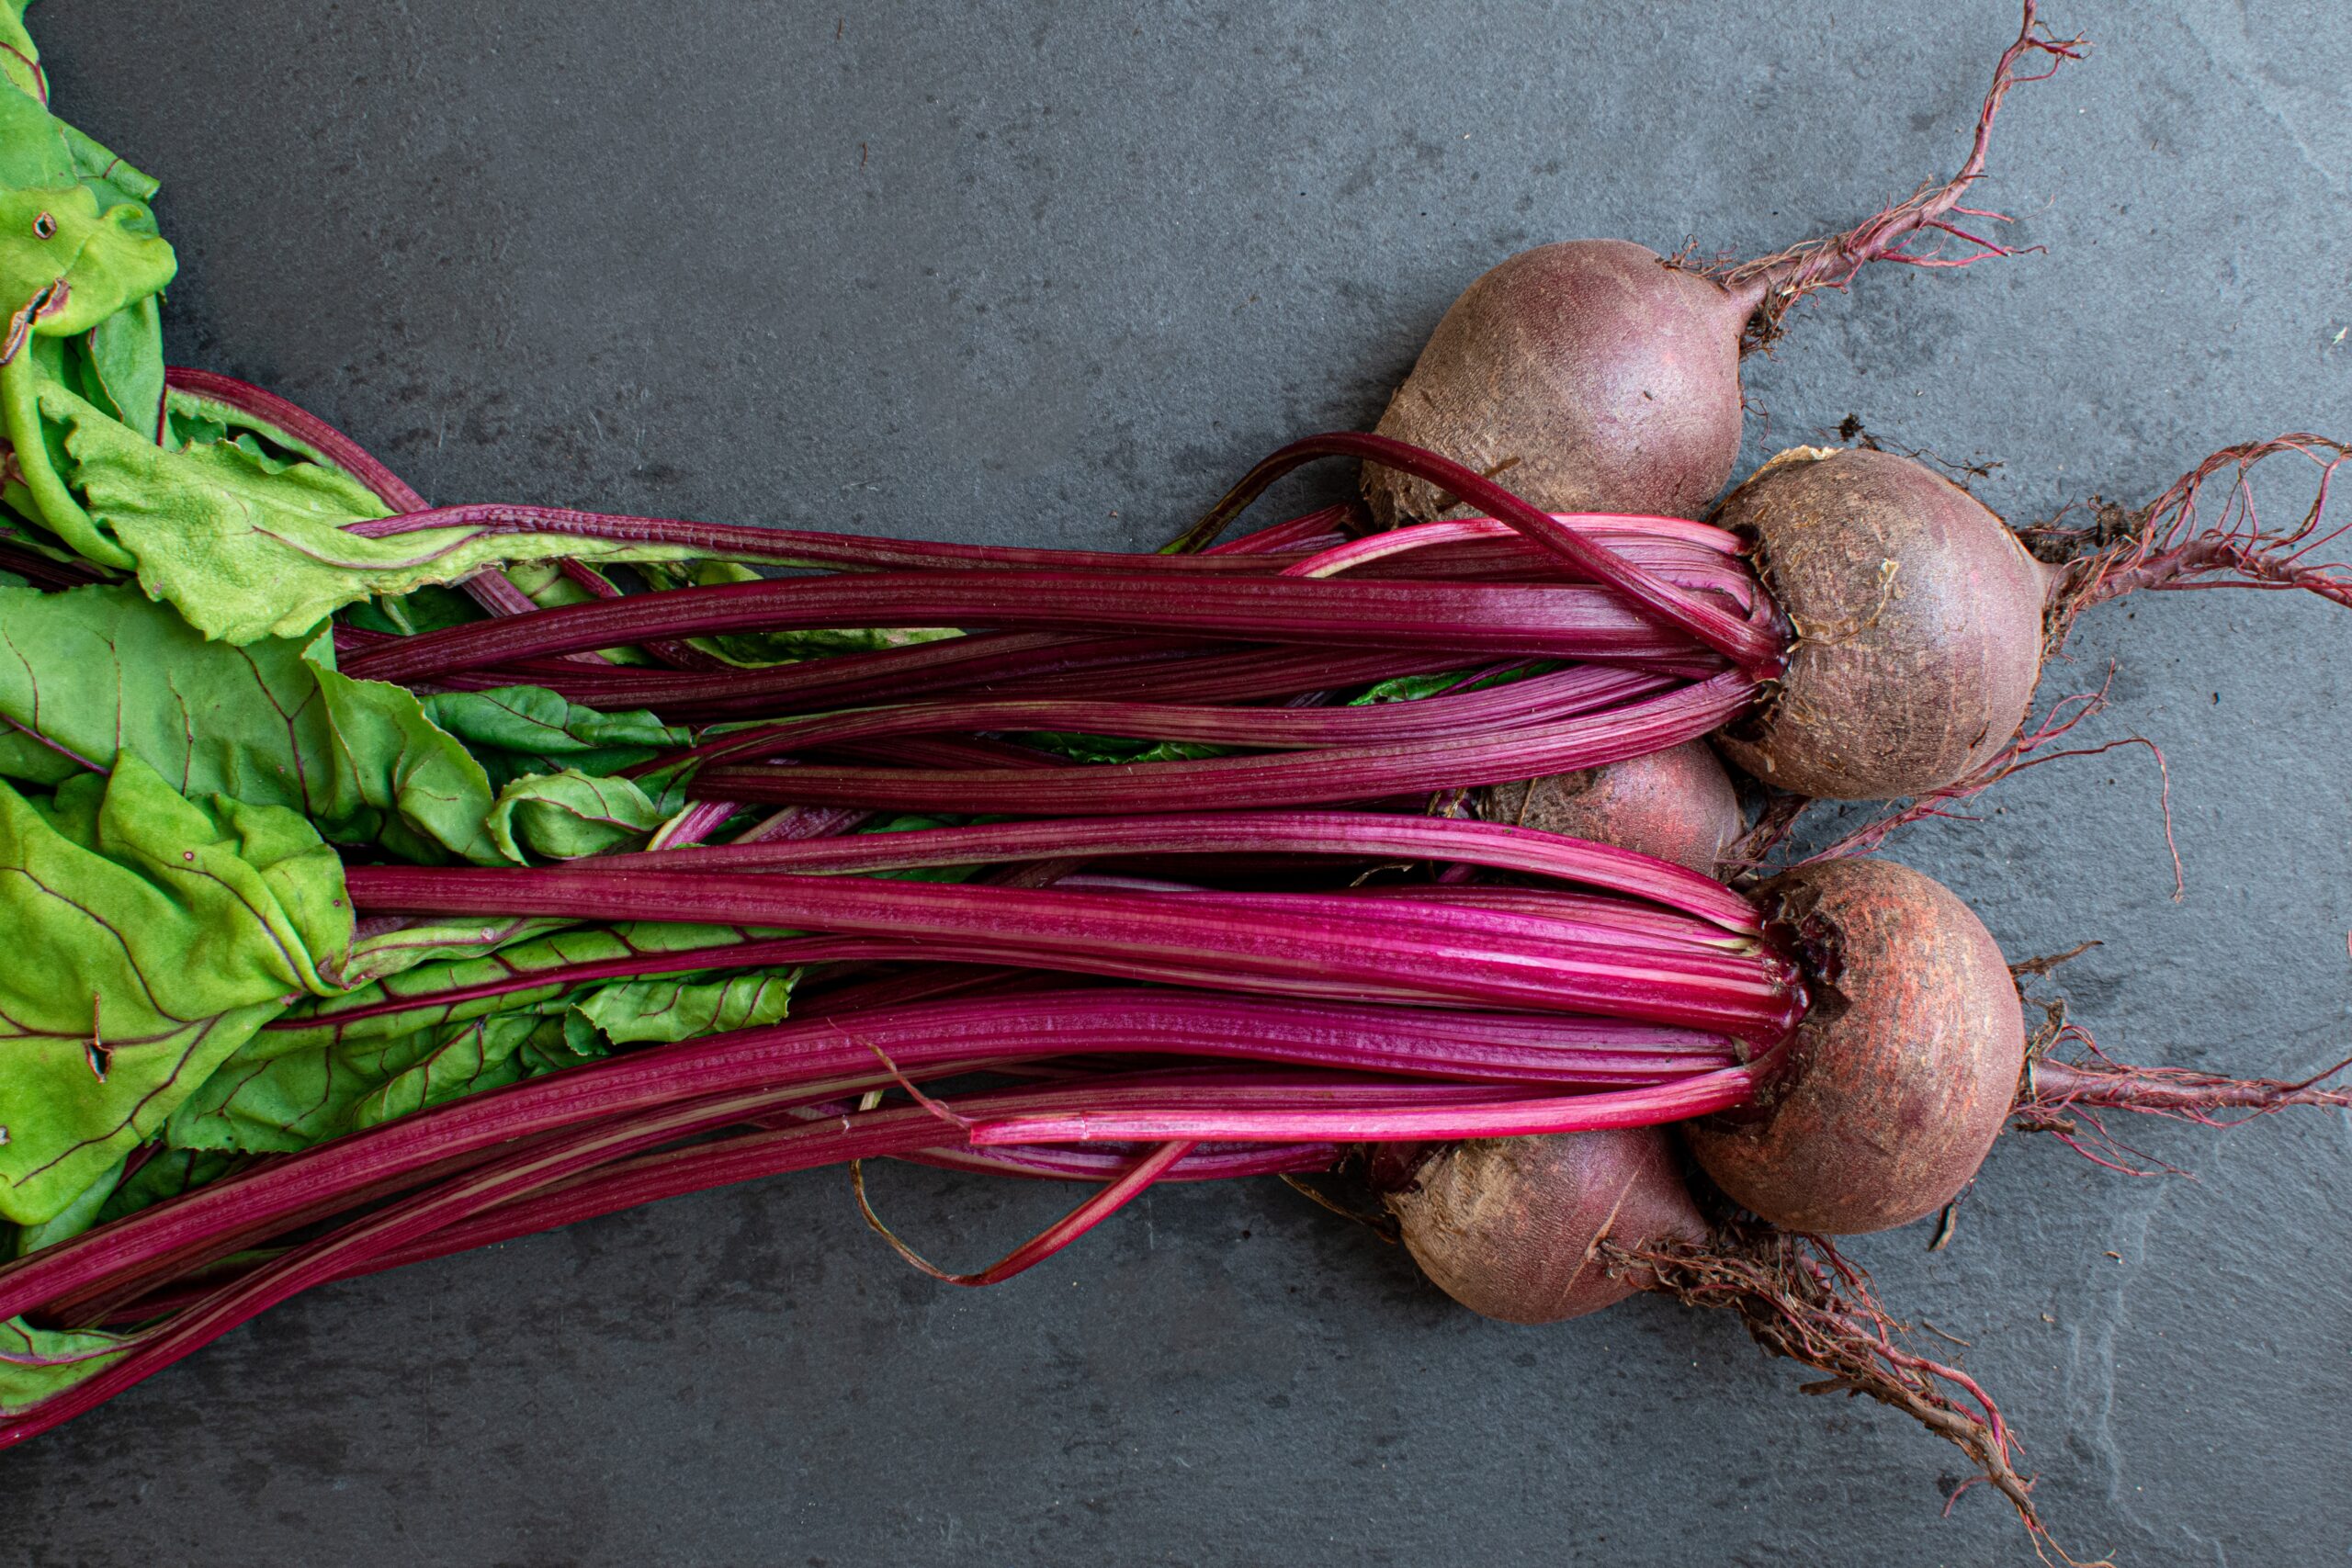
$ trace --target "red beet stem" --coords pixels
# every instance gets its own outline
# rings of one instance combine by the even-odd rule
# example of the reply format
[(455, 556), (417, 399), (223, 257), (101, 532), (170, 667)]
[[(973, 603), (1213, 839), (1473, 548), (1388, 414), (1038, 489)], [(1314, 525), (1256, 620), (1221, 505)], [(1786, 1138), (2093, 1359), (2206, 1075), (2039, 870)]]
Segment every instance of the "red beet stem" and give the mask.
[(1193, 1140), (1178, 1140), (1160, 1145), (1050, 1226), (1012, 1250), (993, 1265), (974, 1272), (948, 1272), (929, 1262), (902, 1240), (880, 1218), (868, 1201), (860, 1163), (851, 1163), (853, 1189), (860, 1209), (871, 1227), (909, 1264), (942, 1282), (966, 1287), (982, 1287), (1010, 1279), (1063, 1250), (1162, 1179), (1196, 1146)]
[(1719, 972), (1714, 958), (1675, 947), (1641, 954), (1521, 935), (1499, 915), (1482, 924), (1479, 910), (1450, 909), (1450, 930), (1436, 930), (1433, 907), (1408, 931), (1395, 907), (1358, 914), (1299, 901), (1295, 916), (1247, 919), (1161, 896), (770, 874), (725, 878), (669, 871), (352, 867), (345, 872), (348, 897), (360, 913), (546, 915), (604, 920), (637, 919), (772, 927), (951, 943), (1021, 954), (1036, 966), (1126, 977), (1139, 963), (1224, 969), (1232, 987), (1360, 987), (1431, 1000), (1580, 1012), (1726, 1032), (1772, 1044), (1792, 1025), (1798, 1007), (1793, 973), (1778, 956), (1757, 953), (1742, 979)]
[(916, 811), (1087, 816), (1180, 810), (1205, 797), (1237, 807), (1272, 807), (1376, 799), (1396, 795), (1493, 784), (1592, 767), (1666, 749), (1707, 734), (1750, 706), (1758, 688), (1743, 673), (1729, 673), (1612, 709), (1502, 731), (1408, 742), (1136, 763), (1110, 763), (1061, 770), (1049, 777), (998, 771), (919, 770), (820, 765), (714, 767), (700, 773), (688, 786), (695, 795), (742, 801), (840, 805)]
[[(1152, 634), (1302, 644), (1424, 648), (1458, 653), (1617, 661), (1687, 660), (1694, 650), (1690, 639), (1625, 605), (1611, 589), (1577, 584), (1502, 585), (1260, 577), (1203, 580), (1175, 591), (1163, 574), (1130, 572), (881, 573), (726, 584), (539, 610), (535, 614), (449, 627), (368, 649), (350, 662), (356, 678), (408, 682), (529, 658), (632, 643), (645, 637), (842, 626), (967, 626)], [(1739, 618), (1702, 605), (1707, 614), (1746, 629)]]
[[(1753, 936), (1758, 918), (1747, 901), (1722, 885), (1653, 857), (1576, 839), (1480, 820), (1352, 812), (1212, 812), (976, 825), (797, 841), (742, 844), (640, 853), (584, 869), (849, 871), (868, 874), (951, 865), (992, 863), (1064, 852), (1089, 857), (1257, 852), (1372, 859), (1441, 860), (1604, 887), (1685, 910), (1729, 932)], [(1453, 897), (1506, 899), (1527, 889), (1465, 889)], [(1436, 897), (1432, 889), (1412, 889), (1394, 893), (1396, 897)]]
[(1776, 672), (1785, 654), (1785, 639), (1778, 626), (1733, 615), (1631, 563), (1476, 471), (1424, 449), (1374, 434), (1340, 433), (1307, 437), (1284, 446), (1260, 462), (1170, 549), (1181, 552), (1211, 540), (1274, 481), (1308, 461), (1338, 456), (1387, 467), (1446, 488), (1458, 500), (1482, 508), (1566, 561), (1583, 578), (1608, 588), (1760, 679)]
[[(0, 569), (24, 578), (32, 585), (51, 590), (61, 590), (113, 581), (112, 573), (81, 559), (61, 560), (0, 541)], [(0, 532), (5, 532), (6, 525), (0, 523)]]
[(689, 761), (745, 762), (874, 736), (927, 733), (1054, 731), (1284, 750), (1391, 743), (1487, 733), (1590, 712), (1669, 686), (1672, 678), (1610, 666), (1579, 665), (1485, 690), (1431, 696), (1417, 701), (1320, 708), (1258, 708), (1167, 702), (1055, 698), (968, 699), (899, 704), (871, 710), (820, 716), (725, 734), (693, 749), (653, 760), (631, 771), (641, 775)]
[(1456, 1078), (1484, 1073), (1501, 1082), (1558, 1081), (1625, 1051), (1661, 1060), (1657, 1077), (1718, 1069), (1724, 1046), (1691, 1032), (1576, 1018), (1256, 1001), (1219, 995), (1112, 989), (958, 999), (861, 1012), (849, 1021), (823, 1017), (640, 1051), (455, 1101), (262, 1165), (0, 1267), (0, 1320), (129, 1278), (167, 1278), (354, 1202), (406, 1186), (513, 1140), (701, 1098), (757, 1093), (763, 1108), (894, 1084), (901, 1071), (933, 1076), (1035, 1056), (1114, 1054), (1224, 1055)]
[(1264, 1096), (1266, 1106), (1233, 1091), (1169, 1091), (1163, 1104), (1032, 1112), (975, 1120), (968, 1136), (978, 1148), (1109, 1140), (1209, 1139), (1283, 1143), (1325, 1139), (1345, 1143), (1500, 1137), (1649, 1126), (1725, 1110), (1745, 1102), (1755, 1092), (1755, 1070), (1740, 1065), (1654, 1087), (1566, 1096), (1521, 1093), (1483, 1103), (1417, 1104), (1433, 1097), (1406, 1089), (1392, 1097), (1406, 1103), (1385, 1107), (1367, 1096), (1356, 1102), (1318, 1106), (1293, 1087)]

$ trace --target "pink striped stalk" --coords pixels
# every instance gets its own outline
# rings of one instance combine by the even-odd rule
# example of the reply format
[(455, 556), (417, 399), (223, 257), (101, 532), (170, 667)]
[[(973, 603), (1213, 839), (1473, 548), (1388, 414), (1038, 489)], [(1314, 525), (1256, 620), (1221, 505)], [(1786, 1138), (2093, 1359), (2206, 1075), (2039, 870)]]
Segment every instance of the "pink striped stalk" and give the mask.
[(1400, 742), (1495, 732), (1607, 709), (1673, 686), (1672, 678), (1603, 665), (1579, 665), (1485, 689), (1430, 696), (1417, 701), (1308, 708), (1253, 708), (1156, 701), (1128, 702), (1032, 697), (905, 702), (883, 707), (815, 716), (731, 732), (633, 768), (639, 776), (684, 763), (748, 762), (871, 737), (932, 733), (1065, 731), (1160, 740), (1288, 750)]
[(1721, 655), (1759, 682), (1777, 674), (1786, 656), (1784, 632), (1773, 617), (1742, 618), (1691, 594), (1680, 586), (1625, 561), (1574, 527), (1566, 526), (1485, 476), (1435, 454), (1375, 434), (1337, 433), (1295, 440), (1261, 461), (1172, 548), (1196, 547), (1211, 540), (1274, 481), (1307, 462), (1334, 457), (1374, 463), (1439, 485), (1462, 502), (1482, 509), (1558, 557), (1590, 582), (1602, 584)]
[[(459, 690), (536, 683), (605, 710), (647, 707), (683, 721), (774, 717), (783, 713), (832, 711), (857, 704), (905, 700), (938, 693), (995, 690), (1017, 684), (1023, 694), (1142, 698), (1194, 703), (1241, 702), (1452, 670), (1462, 660), (1443, 651), (1194, 646), (1166, 639), (1084, 638), (1041, 633), (981, 633), (962, 638), (740, 671), (726, 679), (664, 671), (611, 671), (588, 673), (558, 660), (525, 660), (418, 683)], [(337, 632), (337, 648), (346, 653), (381, 645), (353, 638), (347, 629)]]
[(1648, 953), (1521, 934), (1507, 917), (1470, 908), (1427, 909), (1408, 922), (1396, 905), (1370, 911), (1297, 895), (1290, 915), (1238, 919), (1193, 898), (772, 874), (734, 877), (612, 868), (500, 869), (352, 866), (345, 874), (353, 908), (363, 913), (557, 916), (594, 920), (648, 920), (794, 929), (1023, 953), (1029, 964), (1119, 978), (1138, 977), (1137, 967), (1166, 964), (1224, 974), (1228, 987), (1283, 992), (1344, 986), (1429, 1002), (1525, 1008), (1722, 1031), (1769, 1044), (1787, 1032), (1800, 1006), (1793, 969), (1775, 953), (1757, 952), (1734, 974), (1718, 956), (1664, 947)]
[[(533, 615), (447, 627), (368, 649), (352, 660), (354, 676), (407, 682), (531, 658), (628, 644), (648, 637), (855, 626), (990, 626), (1005, 629), (1163, 635), (1326, 646), (1359, 645), (1443, 650), (1471, 660), (1482, 656), (1685, 663), (1704, 648), (1677, 626), (1661, 626), (1605, 587), (1587, 584), (1367, 581), (1266, 576), (1203, 579), (1174, 592), (1165, 573), (1131, 570), (1124, 572), (1004, 571), (961, 573), (890, 572), (741, 582), (542, 609)], [(1710, 617), (1746, 628), (1749, 623), (1727, 610), (1702, 604)]]
[(830, 764), (720, 766), (701, 770), (687, 785), (691, 794), (740, 801), (842, 806), (931, 812), (1075, 816), (1167, 812), (1209, 798), (1241, 808), (1364, 801), (1434, 790), (1487, 785), (1581, 769), (1651, 753), (1706, 735), (1748, 707), (1757, 690), (1745, 675), (1728, 672), (1607, 711), (1507, 729), (1387, 745), (1335, 746), (1300, 751), (1239, 754), (1198, 760), (1090, 765), (1065, 770), (1049, 778), (989, 770), (876, 768)]
[(972, 1147), (983, 1149), (1107, 1140), (1122, 1142), (1209, 1139), (1281, 1143), (1324, 1139), (1360, 1143), (1501, 1137), (1635, 1128), (1723, 1111), (1746, 1102), (1755, 1091), (1756, 1069), (1737, 1065), (1662, 1085), (1611, 1093), (1560, 1096), (1518, 1091), (1480, 1100), (1440, 1096), (1420, 1085), (1321, 1092), (1298, 1082), (1171, 1089), (1123, 1104), (1099, 1103), (974, 1118), (967, 1133)]
[(724, 800), (704, 800), (696, 802), (662, 826), (648, 841), (648, 848), (660, 850), (700, 845), (741, 810), (739, 803)]
[[(642, 641), (636, 646), (658, 662), (672, 669), (713, 672), (735, 668), (725, 660), (696, 649), (683, 639), (655, 638)], [(567, 557), (557, 563), (558, 570), (565, 579), (599, 600), (614, 600), (623, 597), (622, 591), (596, 568), (585, 562)], [(574, 654), (564, 657), (576, 660), (583, 656)]]
[[(1583, 885), (1668, 906), (1733, 933), (1752, 937), (1759, 928), (1756, 908), (1736, 892), (1694, 872), (1634, 852), (1507, 824), (1467, 819), (1329, 811), (1265, 812), (1217, 811), (1068, 820), (981, 824), (821, 840), (706, 847), (589, 863), (590, 867), (662, 870), (884, 873), (1021, 860), (1064, 852), (1097, 859), (1139, 855), (1257, 852), (1379, 860), (1442, 860)], [(1496, 908), (1525, 896), (1556, 898), (1556, 892), (1497, 887), (1460, 890), (1449, 898), (1494, 900)], [(1398, 889), (1396, 897), (1429, 897), (1430, 889)], [(1618, 903), (1611, 908), (1640, 915), (1641, 906)]]
[[(1049, 1057), (1139, 1055), (1274, 1062), (1303, 1067), (1430, 1077), (1442, 1085), (1575, 1085), (1596, 1074), (1622, 1085), (1629, 1069), (1655, 1083), (1723, 1070), (1736, 1058), (1732, 1043), (1702, 1032), (1561, 1016), (1262, 1001), (1221, 995), (1112, 988), (947, 999), (795, 1021), (643, 1050), (465, 1099), (280, 1157), (0, 1267), (0, 1320), (85, 1294), (124, 1279), (164, 1280), (359, 1201), (389, 1193), (518, 1140), (693, 1100), (752, 1096), (749, 1115), (980, 1067)], [(1608, 1090), (1581, 1097), (1593, 1115), (1610, 1115), (1617, 1099)], [(934, 1125), (922, 1145), (944, 1141)]]

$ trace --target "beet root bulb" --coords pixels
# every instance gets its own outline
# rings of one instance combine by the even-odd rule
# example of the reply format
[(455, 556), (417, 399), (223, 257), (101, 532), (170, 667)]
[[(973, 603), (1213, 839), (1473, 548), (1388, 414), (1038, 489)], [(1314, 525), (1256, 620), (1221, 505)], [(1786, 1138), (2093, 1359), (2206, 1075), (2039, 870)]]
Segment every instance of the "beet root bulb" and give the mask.
[(1921, 795), (1959, 782), (1999, 752), (2023, 725), (2040, 671), (2050, 573), (1996, 515), (1951, 480), (1904, 457), (1866, 449), (1797, 448), (1779, 455), (1724, 500), (1714, 521), (1752, 539), (1755, 566), (1793, 633), (1784, 673), (1756, 711), (1723, 731), (1719, 743), (1730, 761), (1767, 783), (1803, 795), (1848, 800)]
[(1426, 1275), (1458, 1303), (1485, 1316), (1519, 1324), (1550, 1323), (1590, 1314), (1647, 1287), (1641, 1269), (1613, 1271), (1598, 1255), (1603, 1243), (1631, 1253), (1702, 1241), (1707, 1234), (1661, 1131), (1642, 1129), (1471, 1141), (1453, 1145), (1426, 1159), (1410, 1182), (1384, 1200), (1398, 1224), (1402, 1240)]
[[(1729, 479), (1741, 440), (1740, 332), (1755, 303), (1629, 241), (1566, 241), (1515, 254), (1475, 280), (1446, 312), (1377, 425), (1378, 434), (1429, 448), (1499, 479), (1533, 504), (1554, 512), (1608, 512), (1695, 516)], [(1362, 481), (1366, 501), (1382, 527), (1468, 513), (1436, 486), (1390, 469), (1367, 465)]]
[(1848, 858), (1799, 867), (1766, 884), (1757, 896), (1772, 930), (1802, 960), (1811, 1005), (1748, 1105), (1685, 1125), (1686, 1145), (1709, 1178), (1733, 1201), (1786, 1230), (1835, 1235), (1883, 1230), (1935, 1213), (1971, 1181), (2009, 1114), (2025, 1061), (2022, 1005), (1998, 946), (1967, 906), (1932, 879), (1890, 862)]
[(1704, 741), (1691, 741), (1668, 750), (1597, 767), (1493, 786), (1477, 794), (1474, 806), (1481, 818), (1591, 840), (1647, 854), (1712, 876), (1745, 828), (1738, 799), (1728, 772)]

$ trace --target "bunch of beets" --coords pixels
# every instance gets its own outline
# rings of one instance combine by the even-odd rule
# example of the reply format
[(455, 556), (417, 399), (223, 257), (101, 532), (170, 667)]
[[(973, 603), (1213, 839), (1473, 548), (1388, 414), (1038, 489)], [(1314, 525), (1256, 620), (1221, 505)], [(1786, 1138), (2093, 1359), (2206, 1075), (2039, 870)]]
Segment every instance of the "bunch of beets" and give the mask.
[[(343, 434), (265, 390), (162, 362), (158, 295), (175, 270), (143, 175), (54, 117), (19, 4), (0, 10), (0, 303), (13, 312), (0, 366), (0, 1208), (17, 1242), (0, 1275), (0, 1443), (54, 1427), (301, 1290), (756, 1176), (887, 1157), (1078, 1187), (1069, 1216), (987, 1269), (941, 1279), (985, 1284), (1051, 1257), (1155, 1183), (1287, 1174), (1402, 1242), (1436, 1284), (1476, 1312), (1531, 1324), (1581, 1315), (1645, 1290), (1738, 1313), (1757, 1339), (1946, 1436), (2041, 1529), (1996, 1405), (1962, 1371), (1920, 1353), (1832, 1241), (1943, 1212), (2011, 1124), (2085, 1137), (2111, 1109), (2194, 1117), (2346, 1101), (2342, 1090), (2117, 1065), (2053, 1015), (2030, 1033), (2012, 967), (1966, 906), (1924, 874), (1862, 853), (1899, 820), (1990, 784), (2064, 728), (2030, 717), (2040, 671), (2082, 611), (2129, 592), (2237, 584), (2352, 601), (2324, 514), (2343, 446), (2300, 434), (2218, 453), (2143, 508), (2017, 533), (1934, 468), (1873, 448), (1788, 450), (1728, 491), (1743, 430), (1739, 367), (1804, 298), (1878, 263), (1948, 267), (2007, 254), (1971, 199), (2005, 95), (2079, 55), (2027, 3), (1958, 171), (1846, 232), (1742, 264), (1702, 265), (1612, 240), (1545, 244), (1479, 276), (1447, 312), (1374, 433), (1310, 435), (1271, 455), (1160, 555), (980, 547), (492, 503), (434, 507)], [(1217, 540), (1272, 480), (1322, 457), (1360, 464), (1363, 499)], [(1831, 851), (1787, 866), (1782, 840), (1808, 799), (1913, 801)], [(2245, 470), (2278, 453), (2312, 462), (2318, 493), (2289, 529), (2256, 518)]]

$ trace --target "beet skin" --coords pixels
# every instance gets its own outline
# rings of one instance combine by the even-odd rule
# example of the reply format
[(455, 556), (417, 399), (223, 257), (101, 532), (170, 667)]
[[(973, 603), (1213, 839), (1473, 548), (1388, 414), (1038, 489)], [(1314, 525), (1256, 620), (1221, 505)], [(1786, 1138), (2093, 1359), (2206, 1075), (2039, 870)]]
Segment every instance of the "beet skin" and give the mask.
[[(1379, 423), (1376, 433), (1436, 451), (1491, 477), (1543, 510), (1696, 516), (1729, 479), (1741, 441), (1740, 330), (1756, 302), (1631, 242), (1599, 240), (1552, 243), (1513, 255), (1475, 280), (1448, 310)], [(1430, 483), (1368, 464), (1361, 482), (1381, 527), (1469, 513)]]
[(1998, 946), (1966, 905), (1931, 878), (1887, 861), (1850, 858), (1802, 866), (1771, 880), (1757, 895), (1769, 923), (1802, 959), (1811, 1005), (1776, 1067), (1747, 1107), (1685, 1125), (1686, 1143), (1699, 1164), (1725, 1195), (1783, 1229), (1819, 1234), (1859, 1234), (1899, 1225), (1936, 1213), (1971, 1180), (2008, 1116), (2023, 1068), (2025, 1035), (2020, 1000)]
[(1745, 828), (1737, 798), (1727, 771), (1704, 741), (1691, 741), (1665, 750), (1593, 768), (1495, 786), (1478, 793), (1476, 808), (1483, 818), (1592, 840), (1651, 855), (1712, 876)]
[(1602, 1240), (1630, 1250), (1704, 1239), (1707, 1231), (1688, 1192), (1667, 1138), (1658, 1129), (1640, 1129), (1472, 1141), (1453, 1145), (1423, 1164), (1411, 1184), (1385, 1197), (1405, 1244), (1426, 1274), (1458, 1303), (1486, 1316), (1521, 1324), (1548, 1323), (1593, 1313), (1645, 1287), (1639, 1275), (1612, 1278), (1591, 1254)]
[(1727, 728), (1719, 741), (1729, 759), (1761, 780), (1806, 795), (1848, 799), (1912, 796), (1954, 784), (1999, 751), (2023, 724), (2040, 671), (2048, 573), (1998, 518), (1959, 487), (1912, 459), (1879, 451), (1797, 448), (1779, 455), (1724, 500), (1713, 521), (1753, 539), (1756, 567), (1794, 634), (1784, 678), (1756, 713)]

